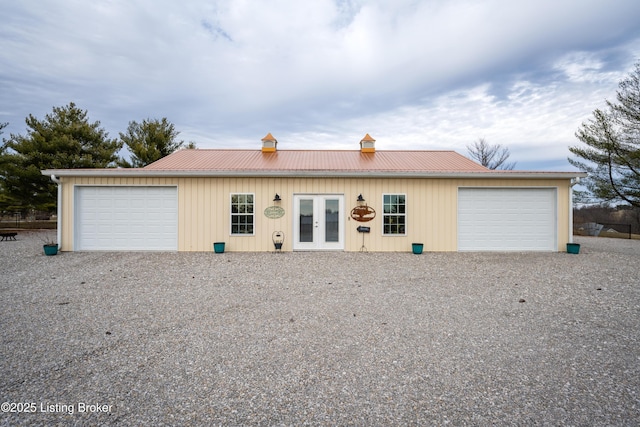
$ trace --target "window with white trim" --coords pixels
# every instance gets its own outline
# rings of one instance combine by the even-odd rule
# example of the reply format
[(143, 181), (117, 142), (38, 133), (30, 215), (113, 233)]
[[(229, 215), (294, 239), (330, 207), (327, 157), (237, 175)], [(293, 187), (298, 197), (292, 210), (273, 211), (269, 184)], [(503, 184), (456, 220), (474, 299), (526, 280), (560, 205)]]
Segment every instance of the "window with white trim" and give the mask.
[(250, 193), (236, 193), (231, 195), (231, 235), (254, 235), (254, 222), (255, 218), (254, 213), (254, 194)]
[(406, 235), (406, 194), (383, 194), (383, 235)]

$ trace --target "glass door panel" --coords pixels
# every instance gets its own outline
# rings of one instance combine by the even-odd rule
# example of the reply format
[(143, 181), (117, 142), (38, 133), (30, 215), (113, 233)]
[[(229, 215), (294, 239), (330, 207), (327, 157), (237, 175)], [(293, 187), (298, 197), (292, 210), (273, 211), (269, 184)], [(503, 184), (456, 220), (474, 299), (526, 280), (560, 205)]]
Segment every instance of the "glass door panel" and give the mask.
[(299, 199), (299, 242), (314, 242), (314, 199)]
[(339, 242), (340, 237), (339, 232), (339, 218), (340, 214), (339, 207), (339, 199), (325, 199), (325, 242)]

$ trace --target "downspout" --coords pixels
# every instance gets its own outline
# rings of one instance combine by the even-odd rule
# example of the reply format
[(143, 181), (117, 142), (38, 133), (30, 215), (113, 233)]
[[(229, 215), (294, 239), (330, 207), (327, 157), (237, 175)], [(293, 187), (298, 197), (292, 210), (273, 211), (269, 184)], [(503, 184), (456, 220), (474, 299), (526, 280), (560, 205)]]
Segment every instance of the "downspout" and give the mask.
[(57, 184), (57, 236), (58, 250), (62, 249), (61, 243), (62, 223), (61, 218), (62, 220), (62, 184), (60, 180), (52, 173), (51, 178), (53, 182)]
[(569, 236), (568, 243), (573, 243), (573, 187), (580, 182), (580, 177), (576, 177), (575, 179), (571, 180), (570, 184), (569, 193), (569, 231), (568, 229)]

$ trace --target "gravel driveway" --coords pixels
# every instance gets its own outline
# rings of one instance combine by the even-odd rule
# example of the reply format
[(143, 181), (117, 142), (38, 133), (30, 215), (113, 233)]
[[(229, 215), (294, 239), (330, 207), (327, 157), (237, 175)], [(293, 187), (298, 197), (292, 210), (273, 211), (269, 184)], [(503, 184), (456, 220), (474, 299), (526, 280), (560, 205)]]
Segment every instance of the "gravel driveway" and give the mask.
[(1, 425), (381, 425), (638, 425), (640, 418), (640, 241), (576, 237), (582, 245), (579, 255), (560, 253), (295, 253), (63, 253), (53, 257), (43, 256), (39, 233), (22, 232), (16, 242), (0, 242), (1, 321), (0, 400), (3, 404)]

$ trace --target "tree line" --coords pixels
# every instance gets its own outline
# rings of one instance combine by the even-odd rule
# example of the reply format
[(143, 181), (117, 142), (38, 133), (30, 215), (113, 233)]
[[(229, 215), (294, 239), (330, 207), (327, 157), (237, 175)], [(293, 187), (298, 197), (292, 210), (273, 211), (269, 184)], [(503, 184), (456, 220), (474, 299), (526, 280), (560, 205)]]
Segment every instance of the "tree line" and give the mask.
[[(605, 225), (605, 230), (612, 228), (623, 235), (629, 231), (633, 234), (640, 234), (640, 209), (634, 207), (629, 205), (617, 206), (616, 207), (604, 205), (587, 205), (577, 207), (574, 211), (574, 215), (573, 219), (574, 225), (574, 229), (584, 226), (585, 223), (596, 223)], [(626, 227), (630, 225), (630, 230)]]
[[(24, 135), (12, 134), (7, 138), (3, 138), (3, 143), (0, 149), (0, 211), (25, 213), (32, 210), (49, 212), (55, 210), (57, 198), (57, 187), (49, 178), (42, 175), (41, 169), (74, 169), (78, 168), (143, 167), (181, 148), (195, 148), (195, 144), (178, 140), (179, 133), (167, 118), (157, 119), (146, 119), (141, 122), (130, 121), (125, 132), (119, 133), (119, 138), (112, 139), (98, 121), (91, 122), (88, 117), (88, 112), (79, 108), (72, 102), (65, 106), (55, 108), (41, 120), (30, 114), (26, 119), (27, 130)], [(0, 123), (0, 135), (8, 124)], [(128, 155), (118, 155), (125, 146)]]

